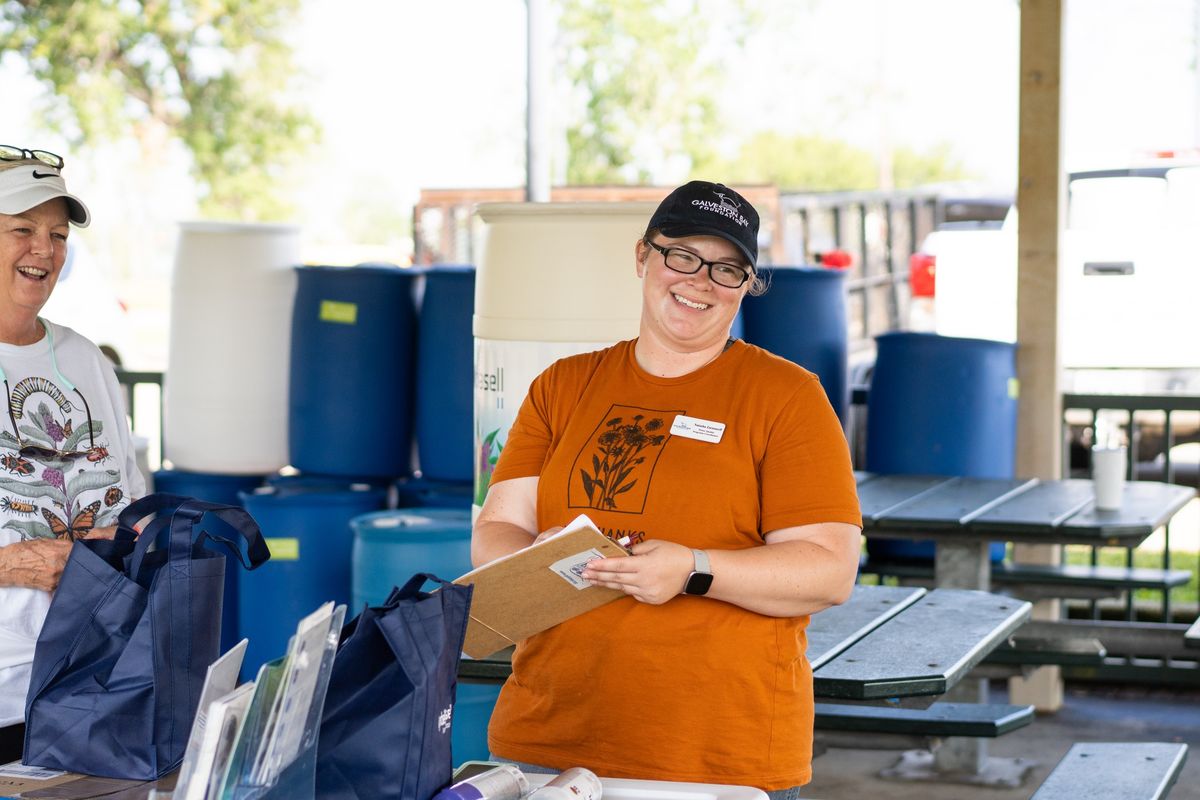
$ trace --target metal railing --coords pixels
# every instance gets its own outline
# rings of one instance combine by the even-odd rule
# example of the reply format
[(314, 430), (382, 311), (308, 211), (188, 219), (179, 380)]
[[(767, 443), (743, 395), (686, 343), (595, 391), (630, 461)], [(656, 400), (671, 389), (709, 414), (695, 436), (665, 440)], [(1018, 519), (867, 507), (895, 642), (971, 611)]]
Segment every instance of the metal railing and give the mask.
[(929, 232), (943, 220), (945, 213), (943, 193), (936, 190), (886, 191), (780, 194), (780, 211), (783, 218), (784, 264), (812, 264), (818, 262), (822, 254), (833, 249), (848, 251), (852, 256), (847, 279), (847, 311), (851, 349), (857, 350), (871, 347), (877, 334), (903, 327), (909, 301), (909, 259)]
[[(146, 436), (149, 441), (148, 450), (148, 461), (151, 466), (156, 466), (160, 463), (164, 452), (163, 417), (163, 383), (164, 373), (160, 371), (133, 371), (117, 368), (116, 373), (119, 383), (125, 388), (126, 404), (134, 431), (140, 435)], [(157, 397), (145, 398), (146, 391), (139, 389), (146, 389)]]

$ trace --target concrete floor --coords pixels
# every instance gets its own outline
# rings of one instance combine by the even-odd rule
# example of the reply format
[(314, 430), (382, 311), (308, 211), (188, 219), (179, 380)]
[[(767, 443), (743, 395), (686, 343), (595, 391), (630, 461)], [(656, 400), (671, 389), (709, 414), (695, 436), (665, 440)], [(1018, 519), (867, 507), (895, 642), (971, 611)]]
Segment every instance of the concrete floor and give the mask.
[[(1065, 707), (1055, 714), (1041, 715), (1030, 725), (989, 742), (988, 754), (998, 757), (1020, 757), (1037, 762), (1020, 788), (993, 788), (944, 783), (912, 782), (878, 778), (878, 774), (898, 762), (899, 751), (831, 749), (814, 761), (814, 780), (803, 790), (806, 800), (974, 800), (1028, 800), (1074, 741), (1154, 741), (1188, 743), (1189, 756), (1180, 777), (1169, 794), (1169, 800), (1200, 800), (1200, 691), (1116, 687), (1087, 684), (1067, 684)], [(1004, 683), (993, 682), (989, 695), (991, 702), (1007, 702)]]

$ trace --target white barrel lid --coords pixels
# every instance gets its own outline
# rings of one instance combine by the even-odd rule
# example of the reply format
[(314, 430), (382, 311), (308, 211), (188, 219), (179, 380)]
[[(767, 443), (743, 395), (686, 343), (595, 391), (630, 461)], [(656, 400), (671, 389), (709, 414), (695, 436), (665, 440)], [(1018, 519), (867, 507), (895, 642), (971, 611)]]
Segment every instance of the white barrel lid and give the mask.
[(635, 248), (656, 205), (644, 202), (616, 202), (612, 203), (491, 203), (478, 205), (475, 212), (483, 223), (476, 280), (474, 336), (485, 339), (524, 341), (609, 343), (637, 336), (641, 308), (641, 284), (636, 274)]

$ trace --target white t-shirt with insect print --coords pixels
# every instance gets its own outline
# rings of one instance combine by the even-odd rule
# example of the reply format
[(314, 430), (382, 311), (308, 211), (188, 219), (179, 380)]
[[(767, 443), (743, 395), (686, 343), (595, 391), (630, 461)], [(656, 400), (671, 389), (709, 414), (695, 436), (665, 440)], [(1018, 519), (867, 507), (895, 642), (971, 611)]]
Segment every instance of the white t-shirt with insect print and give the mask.
[[(145, 482), (137, 467), (122, 391), (111, 367), (95, 345), (69, 328), (49, 323), (53, 339), (53, 360), (49, 336), (27, 347), (0, 343), (0, 363), (8, 385), (0, 413), (0, 548), (31, 538), (50, 537), (74, 539), (93, 529), (115, 524), (120, 511), (145, 492)], [(0, 726), (22, 721), (35, 643), (49, 607), (50, 593), (22, 587), (0, 587)], [(47, 452), (21, 455), (20, 449), (33, 446)], [(69, 458), (55, 453), (84, 453)], [(63, 376), (75, 386), (63, 385)]]

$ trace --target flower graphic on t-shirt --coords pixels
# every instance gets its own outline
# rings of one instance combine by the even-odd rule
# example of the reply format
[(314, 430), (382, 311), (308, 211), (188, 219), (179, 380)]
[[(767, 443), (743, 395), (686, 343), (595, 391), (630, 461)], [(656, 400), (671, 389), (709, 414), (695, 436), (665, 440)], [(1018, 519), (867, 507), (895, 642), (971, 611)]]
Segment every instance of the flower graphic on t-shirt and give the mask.
[(639, 479), (632, 475), (647, 459), (642, 454), (645, 449), (659, 447), (666, 439), (665, 433), (656, 433), (664, 427), (663, 419), (658, 417), (647, 419), (641, 414), (635, 414), (628, 423), (621, 415), (610, 418), (596, 440), (597, 450), (591, 457), (592, 471), (579, 469), (582, 485), (590, 506), (603, 509), (618, 509), (618, 497), (634, 488)]
[(42, 479), (47, 483), (61, 491), (65, 489), (64, 477), (63, 472), (59, 469), (51, 467), (46, 467), (42, 473)]

